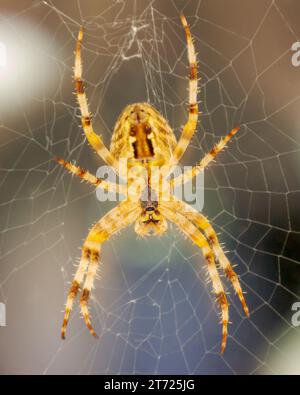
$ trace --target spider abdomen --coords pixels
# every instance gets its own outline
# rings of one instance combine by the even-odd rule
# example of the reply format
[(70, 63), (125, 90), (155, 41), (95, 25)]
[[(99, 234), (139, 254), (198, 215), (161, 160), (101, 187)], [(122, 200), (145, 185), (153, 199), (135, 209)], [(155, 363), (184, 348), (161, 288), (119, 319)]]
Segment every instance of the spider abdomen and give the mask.
[(143, 159), (150, 158), (154, 157), (154, 149), (152, 139), (153, 136), (151, 126), (146, 123), (139, 123), (131, 126), (130, 135), (134, 152), (134, 159)]
[(153, 107), (147, 103), (138, 103), (127, 106), (121, 114), (116, 124), (112, 137), (110, 150), (116, 159), (137, 159), (139, 160), (152, 158), (156, 160), (162, 158), (164, 163), (169, 160), (176, 146), (177, 142), (174, 134), (168, 123), (162, 115)]

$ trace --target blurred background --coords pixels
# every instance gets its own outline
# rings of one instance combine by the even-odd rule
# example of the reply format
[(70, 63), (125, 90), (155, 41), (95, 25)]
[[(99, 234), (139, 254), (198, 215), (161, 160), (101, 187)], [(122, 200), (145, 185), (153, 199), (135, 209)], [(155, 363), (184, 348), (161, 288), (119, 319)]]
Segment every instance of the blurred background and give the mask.
[[(6, 305), (6, 327), (0, 327), (0, 374), (261, 374), (300, 373), (300, 329), (292, 325), (293, 305), (300, 300), (300, 217), (298, 208), (300, 195), (299, 157), (300, 68), (292, 65), (292, 45), (300, 39), (300, 3), (296, 0), (147, 0), (48, 0), (0, 0), (0, 302)], [(126, 105), (133, 102), (150, 101), (166, 117), (178, 136), (187, 117), (188, 79), (185, 35), (178, 16), (183, 11), (190, 23), (199, 58), (201, 114), (197, 133), (182, 163), (188, 165), (195, 164), (213, 145), (235, 125), (242, 124), (241, 130), (229, 147), (205, 173), (205, 203), (203, 212), (210, 218), (241, 280), (251, 312), (251, 319), (245, 318), (236, 296), (224, 278), (230, 301), (231, 323), (227, 351), (220, 357), (221, 328), (218, 309), (206, 278), (205, 263), (199, 251), (171, 226), (167, 234), (159, 239), (138, 240), (131, 227), (104, 245), (100, 278), (97, 282), (90, 305), (94, 326), (101, 338), (97, 341), (90, 336), (76, 307), (72, 315), (65, 342), (60, 341), (60, 329), (67, 292), (80, 254), (80, 247), (90, 227), (115, 204), (99, 203), (92, 188), (69, 175), (51, 159), (55, 156), (62, 156), (95, 173), (102, 163), (85, 142), (75, 98), (72, 76), (76, 38), (80, 26), (85, 25), (83, 57), (86, 86), (95, 129), (108, 145), (116, 119)]]

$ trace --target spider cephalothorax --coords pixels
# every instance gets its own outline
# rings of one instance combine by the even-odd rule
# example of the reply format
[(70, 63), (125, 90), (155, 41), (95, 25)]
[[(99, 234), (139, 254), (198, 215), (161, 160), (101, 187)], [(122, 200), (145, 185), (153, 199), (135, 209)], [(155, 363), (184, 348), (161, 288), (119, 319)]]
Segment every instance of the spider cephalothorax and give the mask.
[[(197, 83), (198, 76), (196, 55), (189, 27), (183, 14), (181, 19), (186, 35), (190, 68), (189, 81), (189, 115), (178, 142), (168, 123), (160, 113), (148, 103), (138, 103), (127, 106), (118, 119), (113, 133), (110, 150), (106, 148), (100, 136), (94, 132), (89, 111), (82, 78), (81, 45), (84, 31), (80, 30), (77, 41), (74, 73), (77, 97), (82, 116), (82, 125), (86, 136), (90, 144), (99, 156), (117, 172), (130, 172), (126, 185), (120, 185), (101, 179), (63, 159), (57, 161), (74, 174), (93, 185), (109, 191), (118, 191), (128, 197), (96, 223), (92, 228), (83, 244), (81, 260), (69, 291), (61, 335), (65, 338), (66, 329), (74, 301), (84, 281), (80, 303), (81, 311), (87, 326), (92, 334), (96, 336), (89, 317), (88, 302), (98, 268), (102, 244), (114, 234), (130, 225), (135, 223), (135, 230), (141, 236), (160, 235), (167, 230), (167, 220), (173, 223), (202, 251), (215, 295), (220, 306), (223, 328), (221, 351), (224, 352), (227, 339), (227, 328), (229, 320), (229, 312), (227, 298), (216, 263), (225, 274), (239, 297), (246, 315), (250, 315), (238, 278), (221, 247), (216, 233), (206, 218), (188, 205), (171, 194), (166, 194), (174, 187), (190, 180), (211, 163), (218, 154), (237, 132), (238, 128), (234, 129), (205, 155), (199, 164), (172, 180), (168, 180), (167, 176), (184, 154), (195, 132), (198, 118)], [(152, 178), (155, 167), (156, 177)], [(164, 187), (160, 189), (162, 179)], [(120, 169), (121, 162), (125, 168)], [(154, 178), (160, 182), (153, 182)]]
[(145, 201), (147, 202), (141, 201), (141, 207), (142, 211), (140, 215), (135, 224), (135, 230), (138, 235), (142, 237), (151, 236), (159, 236), (166, 232), (168, 227), (167, 222), (164, 217), (159, 210), (157, 201)]

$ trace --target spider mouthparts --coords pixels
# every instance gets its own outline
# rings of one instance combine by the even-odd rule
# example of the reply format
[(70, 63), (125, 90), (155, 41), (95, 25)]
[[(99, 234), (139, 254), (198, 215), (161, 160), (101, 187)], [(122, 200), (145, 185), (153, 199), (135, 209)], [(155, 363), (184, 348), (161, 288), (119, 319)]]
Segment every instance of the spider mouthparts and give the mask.
[(146, 207), (145, 211), (151, 212), (150, 211), (154, 212), (155, 208), (153, 206), (149, 206), (147, 207)]
[(159, 220), (156, 220), (152, 218), (149, 219), (142, 222), (145, 224), (150, 224), (151, 223), (156, 224), (160, 222)]

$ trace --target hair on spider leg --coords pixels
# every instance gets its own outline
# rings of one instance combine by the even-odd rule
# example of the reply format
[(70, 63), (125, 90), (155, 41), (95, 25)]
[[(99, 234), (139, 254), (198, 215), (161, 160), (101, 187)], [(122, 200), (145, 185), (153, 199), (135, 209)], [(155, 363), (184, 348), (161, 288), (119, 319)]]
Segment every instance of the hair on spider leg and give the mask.
[(208, 273), (204, 279), (204, 280), (208, 286), (209, 285), (212, 283), (212, 280), (209, 274)]
[[(219, 321), (220, 319), (219, 324), (223, 325), (222, 313), (220, 313), (219, 319)], [(227, 325), (231, 325), (234, 323), (232, 321), (228, 321), (227, 324)], [(228, 336), (229, 339), (231, 337), (229, 333)], [(228, 307), (229, 309), (229, 304)]]

